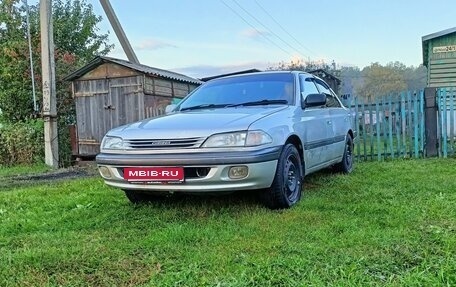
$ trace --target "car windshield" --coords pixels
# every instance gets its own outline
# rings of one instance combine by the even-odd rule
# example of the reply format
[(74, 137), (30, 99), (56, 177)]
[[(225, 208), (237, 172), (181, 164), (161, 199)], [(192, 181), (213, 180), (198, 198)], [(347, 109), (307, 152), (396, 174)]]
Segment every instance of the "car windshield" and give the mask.
[(289, 104), (293, 103), (294, 97), (294, 79), (292, 73), (267, 73), (263, 74), (254, 74), (214, 80), (205, 84), (196, 90), (180, 104), (178, 109), (182, 111), (207, 108), (220, 108), (228, 106), (232, 107), (241, 106), (267, 105), (280, 104)]

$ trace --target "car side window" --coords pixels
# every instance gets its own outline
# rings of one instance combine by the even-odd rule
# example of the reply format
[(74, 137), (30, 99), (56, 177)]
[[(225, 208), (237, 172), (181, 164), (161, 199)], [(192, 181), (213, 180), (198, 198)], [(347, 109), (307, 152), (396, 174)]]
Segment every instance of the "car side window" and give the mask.
[(326, 107), (341, 107), (341, 105), (339, 101), (337, 99), (333, 94), (327, 96)]
[(319, 93), (318, 89), (317, 88), (314, 83), (313, 78), (309, 77), (307, 77), (304, 75), (300, 75), (300, 88), (302, 95), (302, 99), (305, 100), (305, 97), (306, 99), (307, 95), (312, 94)]
[(320, 92), (326, 94), (327, 98), (325, 107), (341, 107), (341, 105), (340, 103), (332, 92), (328, 85), (322, 81), (318, 79), (315, 79), (316, 84)]

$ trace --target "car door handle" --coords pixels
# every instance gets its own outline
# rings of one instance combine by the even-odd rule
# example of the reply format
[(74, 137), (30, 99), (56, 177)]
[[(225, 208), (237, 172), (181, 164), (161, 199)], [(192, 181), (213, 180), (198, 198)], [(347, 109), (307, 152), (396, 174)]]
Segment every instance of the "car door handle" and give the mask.
[(332, 121), (330, 120), (328, 120), (326, 121), (327, 125), (332, 125)]

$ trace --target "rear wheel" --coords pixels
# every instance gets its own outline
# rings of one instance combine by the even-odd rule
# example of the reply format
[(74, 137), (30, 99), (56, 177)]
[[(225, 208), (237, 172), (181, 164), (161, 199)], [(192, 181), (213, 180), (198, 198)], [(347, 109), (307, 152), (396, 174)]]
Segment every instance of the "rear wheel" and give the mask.
[(300, 200), (302, 191), (303, 169), (299, 152), (293, 144), (286, 144), (280, 156), (274, 180), (270, 188), (269, 188), (262, 193), (264, 197), (265, 204), (272, 209), (277, 209), (288, 208), (294, 205)]
[(350, 134), (347, 134), (346, 138), (344, 154), (341, 162), (339, 163), (335, 166), (337, 171), (344, 173), (351, 173), (353, 169), (353, 157), (354, 145), (353, 140)]

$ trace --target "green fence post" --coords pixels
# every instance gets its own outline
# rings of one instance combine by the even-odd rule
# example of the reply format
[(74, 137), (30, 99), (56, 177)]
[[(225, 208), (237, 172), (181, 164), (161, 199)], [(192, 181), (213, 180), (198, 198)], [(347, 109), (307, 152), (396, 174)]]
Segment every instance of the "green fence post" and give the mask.
[(420, 111), (420, 135), (421, 143), (420, 150), (423, 158), (424, 158), (424, 154), (425, 136), (425, 125), (424, 108), (425, 104), (424, 99), (424, 90), (420, 90), (419, 95), (420, 93), (420, 105), (419, 103)]
[(443, 109), (442, 116), (442, 143), (443, 153), (443, 157), (446, 158), (448, 154), (446, 153), (448, 152), (447, 147), (448, 149), (447, 142), (447, 130), (448, 132), (447, 125), (447, 104), (448, 90), (446, 89), (444, 89), (444, 94), (442, 100), (443, 104), (442, 105), (442, 111)]
[(387, 159), (388, 155), (388, 149), (387, 145), (388, 141), (388, 121), (386, 118), (387, 113), (388, 115), (386, 100), (385, 96), (382, 96), (382, 105), (383, 115), (382, 119), (383, 133), (383, 149), (384, 159)]
[(356, 97), (355, 100), (355, 126), (357, 135), (356, 148), (356, 157), (359, 162), (360, 159), (360, 139), (361, 137), (359, 127), (359, 123), (358, 104), (358, 97)]
[(377, 147), (377, 155), (378, 161), (381, 161), (381, 152), (380, 145), (381, 147), (380, 134), (380, 119), (381, 121), (380, 112), (378, 98), (375, 100), (376, 110), (376, 129)]
[(438, 113), (437, 118), (437, 129), (438, 133), (437, 135), (438, 141), (437, 139), (438, 151), (438, 156), (441, 157), (442, 157), (442, 142), (441, 138), (442, 138), (441, 132), (442, 128), (441, 129), (442, 123), (442, 116), (441, 118), (442, 112), (442, 102), (441, 100), (443, 91), (440, 87), (437, 92), (437, 109)]
[(406, 109), (406, 105), (405, 94), (406, 92), (405, 91), (401, 93), (401, 124), (402, 144), (402, 150), (403, 158), (405, 158), (407, 153), (407, 147), (406, 136), (407, 128)]
[(365, 102), (363, 101), (361, 109), (362, 116), (361, 118), (361, 122), (363, 137), (363, 155), (362, 157), (365, 162), (367, 159), (366, 138), (366, 133), (365, 116)]
[(455, 138), (454, 132), (455, 128), (454, 121), (456, 114), (455, 116), (454, 109), (454, 97), (456, 92), (456, 88), (453, 88), (450, 93), (450, 136), (450, 151), (452, 155), (453, 155), (455, 151), (454, 136)]
[(389, 113), (388, 122), (389, 140), (390, 151), (391, 157), (393, 160), (395, 157), (394, 147), (393, 138), (393, 115), (392, 100), (392, 96), (391, 93), (388, 97), (388, 107)]
[(418, 158), (419, 155), (418, 150), (418, 126), (419, 124), (418, 119), (418, 115), (419, 111), (418, 108), (418, 104), (417, 100), (418, 98), (416, 94), (413, 97), (413, 103), (414, 111), (413, 115), (414, 121), (414, 154), (415, 158)]
[(368, 101), (369, 111), (369, 120), (370, 126), (369, 124), (370, 130), (369, 129), (370, 135), (370, 158), (372, 162), (374, 158), (374, 146), (373, 148), (374, 142), (374, 135), (373, 116), (373, 106), (371, 98), (370, 97)]
[(407, 106), (408, 112), (407, 110), (408, 118), (407, 126), (408, 140), (407, 148), (408, 146), (408, 155), (411, 157), (409, 158), (413, 157), (413, 132), (412, 127), (413, 123), (412, 112), (412, 98), (411, 93), (409, 90), (407, 93)]
[(399, 159), (401, 156), (401, 129), (400, 108), (401, 104), (400, 100), (400, 96), (399, 93), (393, 103), (395, 114), (394, 128), (396, 135), (396, 139), (397, 155)]

